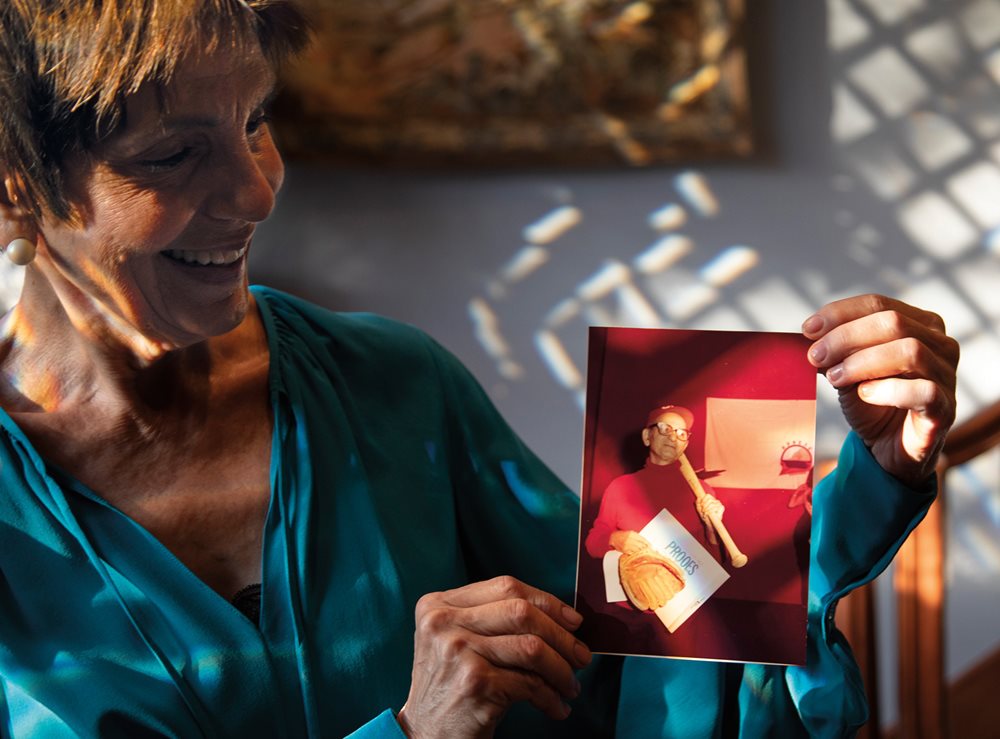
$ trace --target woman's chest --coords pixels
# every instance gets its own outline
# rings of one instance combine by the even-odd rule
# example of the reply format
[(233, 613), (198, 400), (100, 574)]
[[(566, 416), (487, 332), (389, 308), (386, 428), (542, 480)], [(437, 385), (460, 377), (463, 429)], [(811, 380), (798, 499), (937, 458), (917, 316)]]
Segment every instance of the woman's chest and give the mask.
[(261, 555), (264, 525), (271, 497), (270, 474), (271, 425), (265, 416), (256, 424), (188, 443), (169, 444), (158, 450), (122, 458), (115, 469), (101, 468), (90, 487), (150, 533), (196, 575), (227, 599), (249, 584), (260, 582)]
[(84, 427), (70, 438), (61, 433), (55, 436), (45, 428), (25, 429), (45, 458), (150, 533), (192, 572), (227, 599), (250, 583), (259, 582), (263, 530), (271, 495), (270, 477), (271, 419), (265, 407), (256, 413), (245, 412), (237, 418), (207, 417), (200, 423), (173, 426), (166, 424), (150, 438), (110, 433), (95, 422), (90, 433)]

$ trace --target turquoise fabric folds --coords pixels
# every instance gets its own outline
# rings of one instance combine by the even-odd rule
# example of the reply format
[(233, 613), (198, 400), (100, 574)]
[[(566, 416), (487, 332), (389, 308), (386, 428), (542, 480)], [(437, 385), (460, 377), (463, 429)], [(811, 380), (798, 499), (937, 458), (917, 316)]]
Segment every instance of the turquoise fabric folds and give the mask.
[[(277, 737), (400, 736), (392, 712), (402, 706), (409, 687), (415, 602), (423, 593), (509, 573), (572, 602), (578, 515), (577, 499), (516, 439), (473, 379), (453, 357), (415, 329), (368, 315), (337, 315), (268, 288), (254, 287), (271, 351), (270, 392), (275, 422), (271, 466), (272, 497), (265, 532), (260, 630), (197, 578), (147, 532), (85, 487), (47, 465), (8, 416), (0, 411), (0, 737)], [(884, 566), (898, 540), (929, 499), (893, 484), (854, 440), (826, 497), (818, 491), (814, 541), (813, 666), (801, 669), (645, 660), (596, 660), (584, 676), (585, 689), (568, 723), (551, 722), (526, 706), (513, 709), (498, 736), (538, 737), (611, 735), (617, 717), (620, 736), (718, 736), (729, 725), (763, 737), (774, 727), (831, 734), (838, 716), (855, 722), (863, 713), (850, 654), (824, 618), (839, 593)]]
[[(224, 599), (202, 583), (148, 533), (90, 491), (46, 465), (5, 413), (0, 418), (0, 734), (21, 737), (95, 736), (342, 737), (405, 700), (409, 684), (415, 601), (424, 593), (507, 572), (571, 600), (577, 513), (575, 497), (519, 442), (460, 364), (420, 332), (370, 315), (336, 315), (266, 288), (254, 288), (268, 335), (271, 354), (270, 390), (275, 422), (272, 453), (272, 499), (266, 523), (260, 632)], [(544, 719), (526, 712), (528, 724), (544, 734)]]

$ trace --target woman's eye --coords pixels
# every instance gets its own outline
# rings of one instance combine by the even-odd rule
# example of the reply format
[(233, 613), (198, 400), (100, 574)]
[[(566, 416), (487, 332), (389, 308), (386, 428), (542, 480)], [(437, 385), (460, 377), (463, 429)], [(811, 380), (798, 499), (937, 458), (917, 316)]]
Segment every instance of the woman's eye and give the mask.
[(184, 147), (184, 148), (169, 156), (163, 158), (141, 161), (140, 165), (149, 170), (158, 172), (169, 170), (175, 168), (184, 162), (188, 157), (192, 151), (191, 147)]
[(270, 115), (264, 112), (259, 112), (248, 121), (246, 128), (247, 133), (250, 135), (256, 134), (270, 119)]

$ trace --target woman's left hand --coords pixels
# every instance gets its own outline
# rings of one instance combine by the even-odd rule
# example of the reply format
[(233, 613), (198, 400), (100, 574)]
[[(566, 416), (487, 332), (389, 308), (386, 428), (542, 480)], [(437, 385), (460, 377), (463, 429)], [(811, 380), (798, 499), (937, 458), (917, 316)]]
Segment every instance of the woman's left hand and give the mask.
[(809, 359), (839, 391), (841, 407), (848, 421), (884, 469), (909, 485), (920, 485), (933, 473), (946, 435), (955, 418), (956, 373), (959, 356), (959, 344), (946, 334), (943, 320), (937, 315), (884, 296), (865, 295), (829, 303), (803, 323), (803, 334), (814, 341), (808, 353)]
[(528, 702), (553, 719), (564, 719), (571, 709), (566, 701), (577, 696), (580, 688), (573, 671), (590, 663), (590, 651), (572, 635), (582, 619), (578, 613), (553, 596), (506, 575), (451, 590), (424, 595), (417, 603), (413, 670), (409, 696), (396, 718), (405, 735), (412, 738), (441, 737), (464, 739), (492, 737), (498, 723), (514, 702)]

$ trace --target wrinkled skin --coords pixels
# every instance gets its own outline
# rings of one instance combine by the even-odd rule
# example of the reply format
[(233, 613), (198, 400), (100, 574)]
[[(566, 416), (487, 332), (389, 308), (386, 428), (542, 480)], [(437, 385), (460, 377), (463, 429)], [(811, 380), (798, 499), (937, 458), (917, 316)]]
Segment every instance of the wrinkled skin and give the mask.
[[(246, 256), (256, 224), (270, 214), (283, 179), (283, 166), (268, 129), (263, 107), (275, 84), (275, 74), (260, 49), (241, 54), (226, 46), (209, 53), (197, 49), (181, 59), (174, 77), (157, 90), (148, 85), (126, 98), (124, 124), (88, 151), (70, 156), (61, 169), (73, 217), (64, 221), (45, 209), (38, 218), (23, 204), (19, 174), (0, 165), (0, 243), (22, 236), (37, 243), (37, 257), (27, 266), (21, 299), (0, 324), (0, 402), (47, 461), (75, 477), (147, 529), (205, 582), (225, 597), (260, 578), (262, 533), (269, 497), (270, 413), (267, 400), (268, 351), (263, 326), (247, 287)], [(208, 260), (191, 265), (177, 255)]]
[(956, 374), (959, 355), (959, 344), (945, 333), (945, 326), (940, 316), (884, 296), (865, 295), (829, 303), (803, 323), (803, 333), (814, 342), (808, 353), (809, 360), (838, 389), (841, 407), (847, 420), (885, 470), (909, 485), (921, 485), (932, 475), (948, 431), (956, 416)]
[(590, 651), (571, 634), (580, 624), (581, 616), (554, 597), (509, 577), (501, 577), (444, 592), (425, 595), (417, 604), (414, 663), (409, 697), (396, 718), (410, 739), (481, 737), (491, 737), (500, 719), (514, 702), (527, 701), (553, 719), (565, 718), (571, 712), (567, 701), (577, 696), (580, 687), (573, 672), (591, 662)]
[[(687, 448), (691, 439), (681, 440), (669, 434), (661, 434), (656, 426), (651, 426), (643, 429), (642, 436), (643, 443), (649, 450), (648, 459), (653, 464), (664, 466), (674, 463)], [(682, 417), (675, 413), (668, 411), (657, 417), (656, 422), (665, 422), (675, 429), (687, 429), (687, 425)]]

